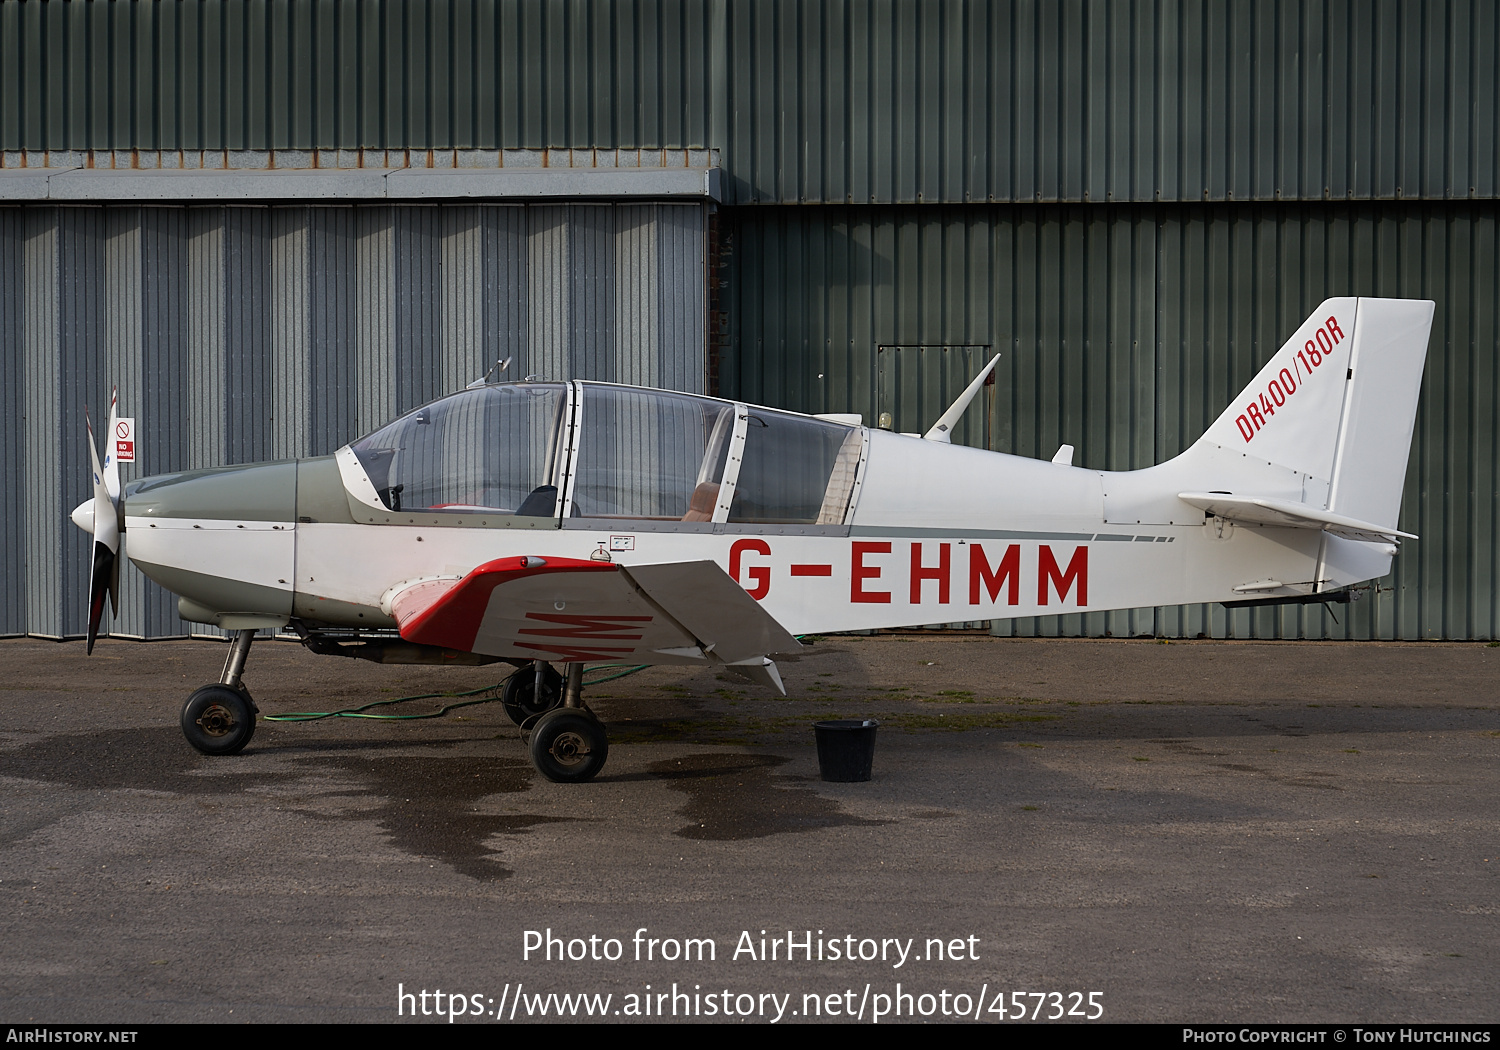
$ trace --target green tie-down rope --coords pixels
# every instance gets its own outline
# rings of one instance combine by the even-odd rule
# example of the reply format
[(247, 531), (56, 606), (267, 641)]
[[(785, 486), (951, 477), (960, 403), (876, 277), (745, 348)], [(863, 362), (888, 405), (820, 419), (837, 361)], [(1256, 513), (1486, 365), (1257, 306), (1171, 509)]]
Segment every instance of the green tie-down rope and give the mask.
[[(388, 700), (374, 701), (356, 707), (327, 712), (295, 712), (261, 716), (263, 721), (303, 722), (335, 717), (362, 718), (380, 720), (412, 720), (438, 718), (455, 709), (498, 701), (505, 679), (495, 684), (464, 692), (417, 694)], [(420, 700), (444, 698), (454, 699), (479, 695), (486, 693), (493, 694), (476, 699), (447, 704), (432, 712), (416, 714), (391, 714), (371, 713), (369, 709)], [(636, 665), (610, 664), (589, 669), (584, 674), (624, 667), (628, 669), (601, 678), (587, 679), (585, 685), (594, 685), (628, 676), (651, 665)]]

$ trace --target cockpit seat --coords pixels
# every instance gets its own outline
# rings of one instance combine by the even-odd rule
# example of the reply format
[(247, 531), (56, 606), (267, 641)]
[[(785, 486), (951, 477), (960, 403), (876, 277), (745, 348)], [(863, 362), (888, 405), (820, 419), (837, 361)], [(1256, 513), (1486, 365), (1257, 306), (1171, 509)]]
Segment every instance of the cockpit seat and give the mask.
[(688, 510), (681, 520), (688, 522), (709, 522), (713, 520), (713, 516), (718, 500), (720, 485), (712, 482), (703, 482), (696, 486), (690, 498)]
[(534, 489), (514, 512), (515, 516), (550, 517), (556, 513), (557, 488), (553, 485), (542, 485)]

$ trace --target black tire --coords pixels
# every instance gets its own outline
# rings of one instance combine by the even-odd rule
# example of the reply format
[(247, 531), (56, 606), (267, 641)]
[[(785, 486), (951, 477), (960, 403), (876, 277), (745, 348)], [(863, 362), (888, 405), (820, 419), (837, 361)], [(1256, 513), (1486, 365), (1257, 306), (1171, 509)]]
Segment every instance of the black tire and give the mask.
[(181, 715), (181, 727), (189, 743), (197, 750), (208, 755), (229, 755), (241, 751), (251, 740), (255, 726), (255, 707), (245, 692), (220, 684), (211, 684), (197, 689), (185, 702)]
[(522, 667), (507, 679), (502, 689), (501, 700), (506, 713), (515, 724), (522, 725), (529, 719), (555, 708), (563, 701), (563, 680), (560, 674), (548, 665), (545, 669), (540, 701), (536, 698), (534, 666)]
[(561, 708), (546, 713), (538, 718), (531, 730), (529, 746), (534, 766), (549, 780), (562, 783), (577, 783), (592, 779), (604, 767), (608, 754), (608, 740), (605, 728), (596, 718), (584, 711), (574, 708)]

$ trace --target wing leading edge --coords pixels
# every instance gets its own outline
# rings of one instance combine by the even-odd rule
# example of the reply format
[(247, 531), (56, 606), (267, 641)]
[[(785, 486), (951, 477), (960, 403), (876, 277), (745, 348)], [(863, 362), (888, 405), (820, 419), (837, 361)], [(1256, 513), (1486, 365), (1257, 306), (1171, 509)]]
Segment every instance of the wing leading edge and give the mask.
[(566, 558), (508, 557), (485, 563), (464, 576), (408, 581), (389, 590), (382, 604), (397, 621), (403, 640), (505, 658), (561, 662), (717, 663), (785, 693), (772, 655), (796, 653), (801, 644), (713, 561), (628, 566)]

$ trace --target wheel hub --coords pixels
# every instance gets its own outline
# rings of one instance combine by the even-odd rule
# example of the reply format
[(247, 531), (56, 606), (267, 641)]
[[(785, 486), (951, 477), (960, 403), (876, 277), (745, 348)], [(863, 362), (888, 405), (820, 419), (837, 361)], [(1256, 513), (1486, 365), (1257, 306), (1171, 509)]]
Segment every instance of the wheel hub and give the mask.
[(217, 737), (225, 736), (233, 730), (237, 722), (232, 711), (220, 704), (215, 703), (209, 705), (196, 721), (206, 734)]
[(582, 735), (571, 731), (558, 734), (548, 751), (559, 763), (571, 766), (579, 764), (591, 753), (591, 749)]

